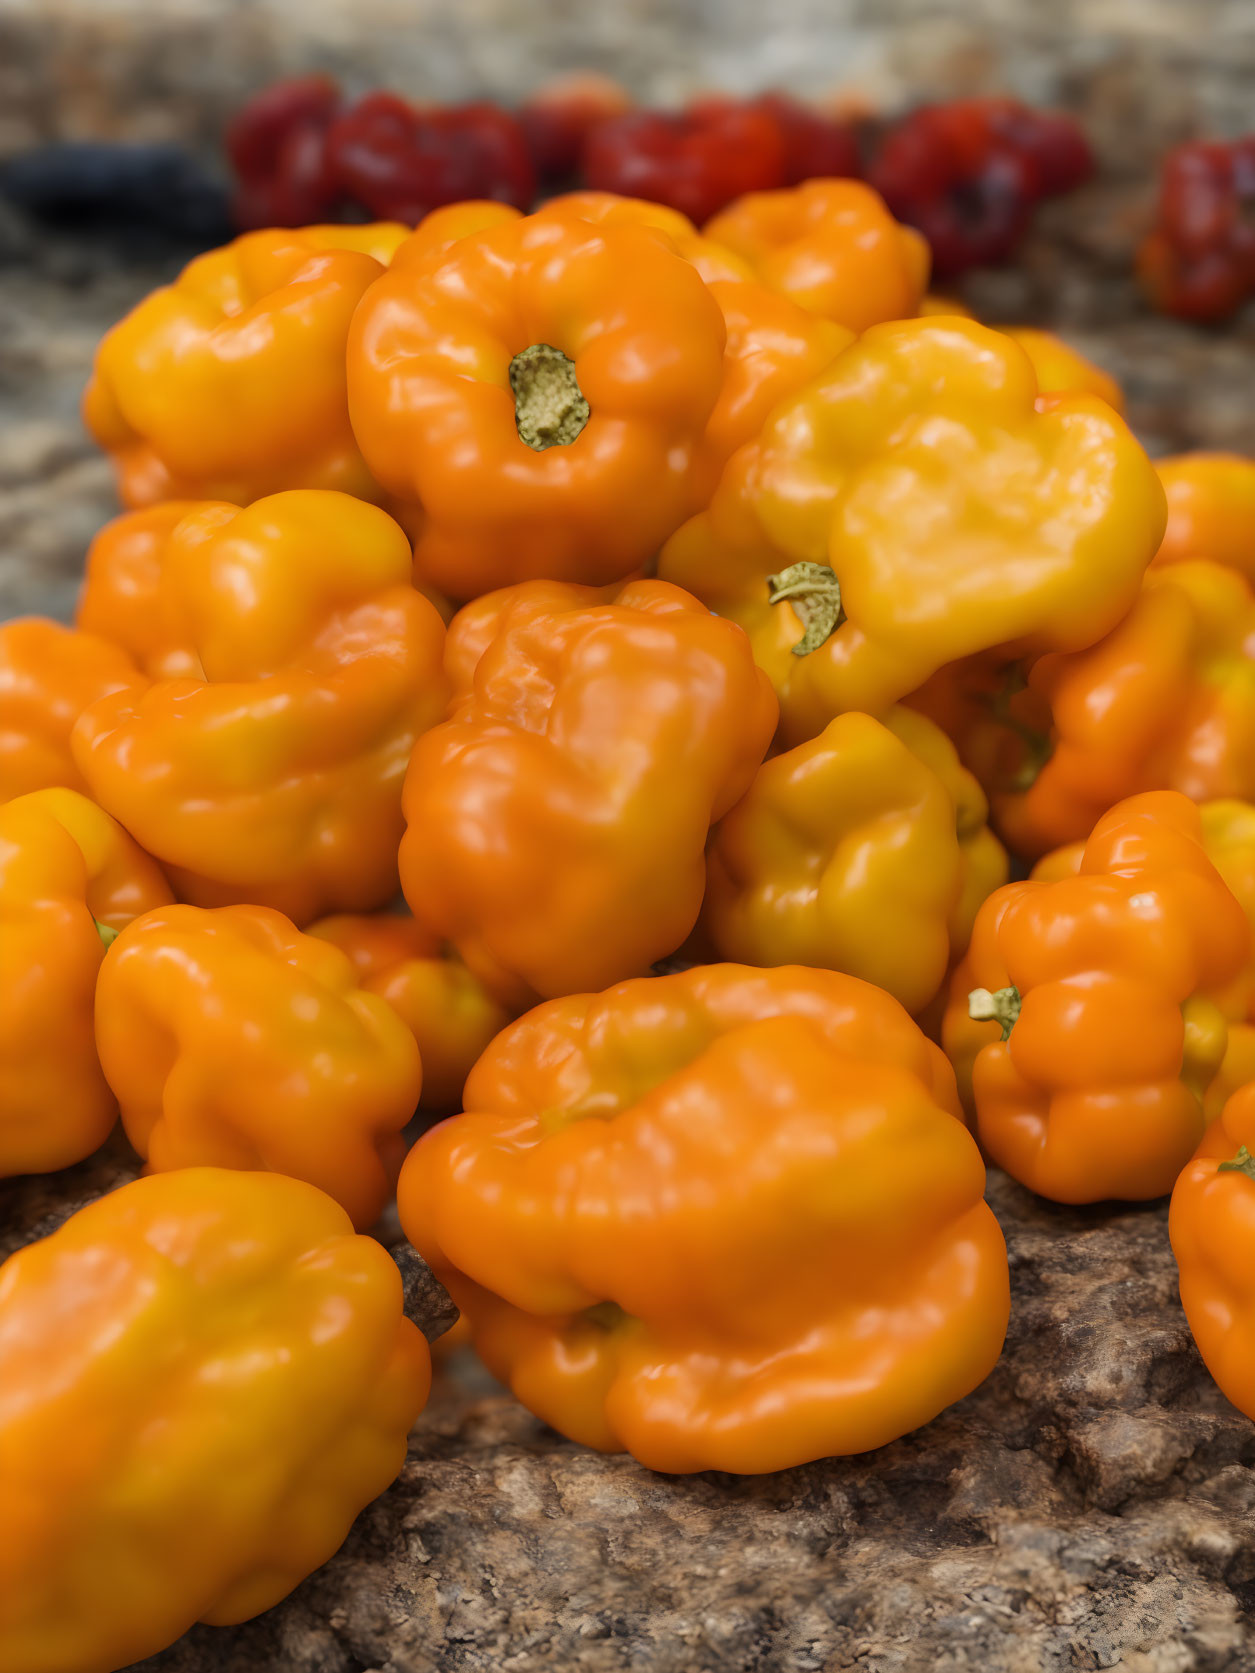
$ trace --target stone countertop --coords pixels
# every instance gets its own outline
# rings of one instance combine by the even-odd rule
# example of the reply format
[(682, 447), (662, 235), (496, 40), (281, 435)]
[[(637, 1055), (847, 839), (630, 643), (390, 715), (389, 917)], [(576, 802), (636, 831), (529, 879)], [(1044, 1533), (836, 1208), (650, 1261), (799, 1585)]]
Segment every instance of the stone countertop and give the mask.
[[(1076, 1212), (1049, 1207), (995, 1175), (989, 1193), (1011, 1248), (1014, 1306), (1006, 1353), (986, 1385), (924, 1430), (862, 1459), (830, 1461), (766, 1478), (666, 1478), (562, 1442), (457, 1359), (440, 1376), (398, 1485), (363, 1514), (342, 1552), (273, 1613), (235, 1630), (201, 1628), (142, 1666), (145, 1673), (534, 1673), (547, 1669), (863, 1673), (1057, 1673), (1110, 1667), (1129, 1673), (1248, 1673), (1255, 1664), (1255, 1428), (1220, 1397), (1194, 1350), (1177, 1301), (1164, 1207)], [(109, 474), (78, 428), (77, 402), (98, 334), (166, 271), (42, 247), (0, 265), (0, 616), (37, 609), (68, 617), (87, 538), (114, 509)], [(1136, 211), (1097, 190), (1052, 208), (1017, 268), (973, 277), (965, 294), (987, 317), (1052, 322), (1126, 384), (1132, 422), (1155, 452), (1202, 445), (1250, 449), (1255, 398), (1255, 329), (1249, 320), (1214, 335), (1154, 318), (1141, 309), (1126, 272), (1122, 227)], [(0, 1255), (43, 1232), (85, 1198), (125, 1178), (134, 1164), (117, 1151), (47, 1180), (0, 1182)]]

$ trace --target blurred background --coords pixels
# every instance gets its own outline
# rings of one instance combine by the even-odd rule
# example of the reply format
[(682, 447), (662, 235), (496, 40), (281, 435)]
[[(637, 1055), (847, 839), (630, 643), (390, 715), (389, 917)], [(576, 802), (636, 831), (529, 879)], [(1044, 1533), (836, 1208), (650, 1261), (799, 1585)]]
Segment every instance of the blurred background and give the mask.
[[(383, 87), (415, 101), (495, 100), (513, 108), (559, 73), (589, 69), (614, 78), (637, 103), (676, 107), (711, 91), (742, 97), (773, 88), (862, 116), (873, 128), (925, 102), (1001, 93), (1076, 116), (1097, 163), (1089, 183), (1041, 204), (1011, 260), (969, 271), (946, 288), (991, 323), (1030, 321), (1056, 329), (1125, 384), (1131, 421), (1153, 453), (1206, 445), (1249, 450), (1255, 379), (1255, 332), (1249, 307), (1216, 328), (1167, 319), (1152, 311), (1133, 277), (1134, 250), (1155, 215), (1157, 167), (1167, 150), (1187, 139), (1230, 139), (1249, 127), (1255, 40), (1248, 0), (772, 0), (624, 0), (605, 6), (569, 0), (0, 0), (0, 616), (25, 608), (67, 614), (85, 542), (115, 507), (107, 462), (87, 444), (76, 408), (99, 334), (147, 290), (175, 273), (191, 254), (230, 235), (224, 131), (243, 103), (275, 79), (325, 71), (339, 80), (346, 101)], [(173, 148), (129, 186), (122, 212), (110, 181), (116, 153), (63, 151), (65, 142)]]

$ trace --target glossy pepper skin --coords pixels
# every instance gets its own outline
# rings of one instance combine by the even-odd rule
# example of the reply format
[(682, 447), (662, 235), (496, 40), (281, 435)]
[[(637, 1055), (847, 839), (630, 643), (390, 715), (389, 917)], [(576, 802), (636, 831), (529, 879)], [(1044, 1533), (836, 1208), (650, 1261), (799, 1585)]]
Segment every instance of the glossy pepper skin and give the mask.
[(155, 290), (103, 337), (83, 403), (83, 421), (101, 447), (113, 457), (122, 502), (132, 509), (168, 499), (220, 499), (242, 504), (288, 488), (335, 489), (376, 501), (381, 493), (365, 466), (350, 428), (346, 392), (345, 348), (353, 310), (407, 231), (404, 227), (334, 226), (252, 232), (191, 262), (173, 284)]
[(831, 971), (711, 965), (544, 1004), (498, 1037), (468, 1079), (465, 1113), (431, 1130), (408, 1157), (398, 1192), (403, 1225), (466, 1313), (479, 1354), (529, 1409), (578, 1442), (606, 1451), (626, 1450), (652, 1470), (757, 1473), (876, 1447), (926, 1422), (981, 1381), (999, 1355), (1009, 1311), (1004, 1240), (981, 1197), (985, 1174), (974, 1142), (954, 1113), (953, 1083), (937, 1052), (886, 993)]
[(451, 626), (446, 664), (455, 688), (447, 719), (417, 744), (406, 781), (401, 881), (415, 919), (452, 946), (491, 992), (515, 1007), (641, 973), (681, 946), (697, 920), (706, 881), (705, 846), (709, 829), (746, 791), (775, 731), (777, 708), (768, 682), (754, 664), (744, 634), (677, 589), (656, 581), (637, 581), (611, 595), (546, 581), (506, 590), (465, 609)]
[(993, 894), (979, 912), (971, 945), (953, 980), (943, 1039), (963, 1085), (969, 1065), (979, 1139), (991, 1159), (1039, 1195), (1070, 1203), (1155, 1197), (1169, 1192), (1203, 1132), (1203, 1098), (1227, 1050), (1226, 1020), (1218, 1000), (1250, 960), (1250, 930), (1244, 912), (1205, 854), (1198, 810), (1179, 793), (1157, 792), (1132, 798), (1108, 812), (1089, 838), (1077, 876), (1013, 883)]
[(804, 307), (852, 331), (861, 332), (871, 325), (914, 315), (927, 288), (930, 262), (926, 242), (916, 231), (895, 222), (878, 193), (861, 182), (847, 179), (812, 179), (796, 187), (748, 194), (708, 222), (706, 234), (744, 258), (762, 281)]
[(79, 718), (73, 740), (76, 761), (94, 796), (166, 867), (180, 897), (206, 906), (244, 902), (273, 906), (302, 924), (331, 910), (364, 910), (383, 905), (396, 893), (401, 786), (415, 738), (442, 714), (447, 688), (440, 668), (445, 628), (435, 608), (410, 585), (410, 544), (383, 511), (347, 496), (309, 491), (274, 496), (244, 509), (213, 503), (200, 506), (174, 526), (161, 559), (155, 619), (167, 624), (148, 644), (152, 659), (194, 658), (194, 671), (100, 699)]
[(1203, 1361), (1226, 1397), (1249, 1417), (1255, 1417), (1255, 1289), (1252, 1284), (1251, 1257), (1255, 1242), (1255, 1167), (1251, 1147), (1255, 1142), (1255, 1083), (1246, 1083), (1231, 1096), (1174, 1185), (1169, 1218), (1169, 1234), (1179, 1270), (1181, 1302)]
[(1129, 615), (1104, 640), (1082, 652), (1045, 656), (1030, 667), (1025, 690), (976, 706), (963, 743), (969, 762), (989, 788), (997, 829), (1013, 850), (1031, 857), (1086, 835), (1107, 807), (1142, 790), (1175, 789), (1198, 801), (1255, 795), (1255, 593), (1240, 573), (1213, 563), (1197, 561), (1152, 568)]
[(406, 264), (377, 281), (355, 315), (349, 343), (349, 393), (354, 430), (371, 469), (401, 504), (415, 536), (415, 577), (461, 601), (534, 576), (605, 584), (644, 564), (691, 508), (700, 444), (721, 388), (726, 331), (719, 308), (693, 267), (643, 226), (599, 226), (566, 217), (526, 217), (470, 234), (425, 263)]
[(336, 1199), (361, 1230), (375, 1222), (386, 1203), (401, 1130), (414, 1114), (421, 1085), (421, 1064), (414, 1038), (384, 1000), (361, 989), (352, 961), (338, 949), (296, 930), (280, 913), (242, 905), (209, 911), (177, 904), (141, 917), (118, 937), (105, 959), (96, 994), (96, 1037), (103, 1071), (117, 1098), (127, 1136), (153, 1172), (208, 1166), (277, 1172), (305, 1180)]
[(1235, 569), (1255, 585), (1255, 460), (1234, 454), (1197, 452), (1160, 459), (1155, 465), (1166, 492), (1169, 520), (1154, 563), (1161, 565), (1202, 558)]
[(885, 989), (909, 1011), (919, 1010), (937, 990), (951, 959), (949, 920), (959, 898), (962, 870), (954, 804), (943, 782), (899, 738), (871, 716), (852, 712), (834, 719), (816, 739), (772, 758), (761, 767), (748, 791), (714, 829), (708, 855), (708, 882), (702, 922), (720, 959), (752, 965), (803, 965), (843, 971)]
[(308, 934), (336, 946), (351, 960), (363, 990), (384, 998), (414, 1035), (422, 1061), (421, 1110), (446, 1112), (459, 1107), (467, 1074), (490, 1040), (512, 1020), (513, 1013), (494, 999), (458, 959), (445, 951), (438, 939), (408, 915), (379, 913), (364, 915), (336, 915), (310, 926)]
[(126, 1184), (79, 1211), (51, 1236), (19, 1251), (0, 1270), (0, 1661), (8, 1673), (107, 1673), (163, 1649), (198, 1620), (221, 1626), (249, 1619), (275, 1604), (338, 1549), (357, 1513), (395, 1479), (405, 1459), (407, 1433), (425, 1402), (430, 1384), (430, 1356), (419, 1330), (403, 1316), (401, 1275), (380, 1243), (355, 1235), (341, 1207), (304, 1182), (273, 1175), (191, 1168)]
[(733, 455), (708, 509), (692, 518), (663, 548), (658, 573), (744, 626), (780, 697), (785, 741), (804, 741), (845, 710), (879, 711), (918, 687), (940, 666), (990, 646), (1036, 652), (1084, 647), (1108, 632), (1128, 610), (1163, 531), (1164, 495), (1147, 457), (1120, 419), (1096, 397), (1077, 394), (1039, 399), (1030, 361), (1011, 340), (969, 320), (931, 317), (871, 327), (804, 389), (774, 410), (759, 438)]
[(147, 679), (196, 678), (200, 666), (194, 647), (189, 643), (172, 588), (163, 584), (163, 575), (174, 532), (183, 519), (200, 511), (201, 501), (169, 500), (115, 517), (100, 530), (89, 545), (75, 620), (80, 632), (92, 634), (124, 650)]
[(751, 105), (713, 101), (682, 112), (631, 111), (601, 123), (588, 135), (583, 152), (584, 179), (589, 188), (655, 201), (678, 210), (700, 225), (740, 195), (781, 185), (786, 165), (786, 140), (773, 113)]
[(96, 700), (140, 683), (143, 676), (122, 648), (94, 633), (79, 632), (44, 617), (23, 617), (0, 623), (0, 802), (41, 789), (58, 786), (82, 791), (87, 788), (73, 758), (69, 739), (80, 714)]
[(47, 788), (0, 805), (0, 989), (6, 997), (0, 1012), (0, 1176), (53, 1171), (84, 1159), (104, 1141), (116, 1120), (116, 1105), (101, 1070), (94, 1038), (93, 998), (108, 939), (138, 914), (168, 903), (173, 897), (158, 868), (108, 815), (74, 791)]

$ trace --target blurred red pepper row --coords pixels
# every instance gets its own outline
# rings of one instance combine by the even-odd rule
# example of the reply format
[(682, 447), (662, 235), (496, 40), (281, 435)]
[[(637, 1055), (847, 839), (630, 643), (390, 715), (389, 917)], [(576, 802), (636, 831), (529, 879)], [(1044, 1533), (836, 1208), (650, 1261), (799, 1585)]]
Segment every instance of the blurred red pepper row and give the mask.
[(228, 129), (227, 147), (237, 177), (236, 218), (243, 227), (293, 225), (365, 216), (413, 223), (443, 204), (478, 197), (527, 208), (538, 194), (577, 184), (668, 204), (701, 224), (745, 192), (789, 186), (807, 178), (867, 176), (899, 218), (921, 229), (933, 246), (935, 271), (947, 275), (1010, 256), (1040, 198), (1069, 190), (1090, 176), (1093, 164), (1087, 142), (1073, 121), (1004, 99), (970, 99), (924, 107), (872, 135), (848, 116), (812, 108), (778, 92), (751, 99), (707, 96), (676, 112), (633, 108), (627, 94), (609, 79), (585, 73), (553, 83), (513, 113), (487, 101), (454, 106), (415, 105), (394, 94), (373, 91), (347, 106), (335, 81), (323, 75), (272, 84), (243, 107)]

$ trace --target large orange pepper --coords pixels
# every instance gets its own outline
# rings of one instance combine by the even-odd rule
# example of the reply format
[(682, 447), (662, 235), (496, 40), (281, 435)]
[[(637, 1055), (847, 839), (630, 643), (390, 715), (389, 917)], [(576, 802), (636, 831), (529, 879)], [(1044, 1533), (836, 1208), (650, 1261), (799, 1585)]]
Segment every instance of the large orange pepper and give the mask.
[(404, 261), (374, 283), (355, 314), (349, 344), (349, 396), (354, 430), (370, 469), (397, 499), (415, 535), (415, 577), (462, 600), (538, 575), (605, 584), (645, 564), (692, 507), (700, 446), (722, 386), (725, 328), (719, 307), (695, 270), (647, 226), (597, 225), (575, 218), (531, 216), (485, 228), (418, 262)]
[(911, 1011), (919, 1011), (936, 992), (955, 953), (950, 933), (965, 878), (955, 802), (943, 779), (886, 725), (865, 714), (850, 713), (833, 720), (819, 737), (765, 762), (747, 792), (711, 834), (703, 927), (719, 957), (754, 965), (800, 964), (843, 971), (883, 987)]
[(733, 455), (708, 510), (691, 519), (664, 547), (658, 572), (745, 627), (781, 699), (785, 740), (804, 741), (845, 710), (879, 711), (918, 687), (940, 666), (996, 645), (1010, 655), (1086, 647), (1114, 627), (1132, 603), (1164, 526), (1163, 492), (1149, 461), (1122, 421), (1102, 402), (1084, 393), (1039, 399), (1028, 356), (1005, 336), (965, 319), (924, 318), (876, 326), (866, 332), (800, 393), (776, 408), (758, 439)]
[(1155, 463), (1167, 495), (1168, 523), (1155, 563), (1166, 564), (1203, 558), (1233, 568), (1255, 584), (1255, 460), (1234, 454), (1197, 452), (1161, 459)]
[(380, 1243), (355, 1235), (342, 1208), (305, 1183), (273, 1175), (195, 1169), (127, 1183), (76, 1213), (50, 1237), (23, 1248), (0, 1268), (0, 1659), (6, 1673), (108, 1673), (163, 1649), (198, 1620), (221, 1626), (249, 1619), (277, 1603), (339, 1548), (358, 1512), (394, 1480), (406, 1457), (407, 1437), (430, 1388), (430, 1357), (421, 1333), (402, 1313), (401, 1275)]
[(0, 1176), (57, 1170), (80, 1160), (100, 1146), (113, 1126), (118, 1111), (99, 1064), (94, 1037), (93, 1003), (106, 945), (134, 916), (170, 902), (172, 895), (158, 868), (108, 815), (75, 791), (47, 788), (0, 805), (0, 1058)]
[(336, 1199), (361, 1229), (375, 1222), (385, 1205), (400, 1152), (399, 1134), (415, 1112), (421, 1085), (420, 1057), (413, 1036), (382, 997), (362, 990), (351, 960), (337, 948), (300, 932), (279, 913), (243, 905), (210, 911), (178, 904), (143, 916), (122, 932), (107, 954), (96, 989), (96, 1035), (101, 1065), (119, 1104), (126, 1135), (154, 1173), (201, 1165), (278, 1172), (306, 1180)]
[(611, 601), (595, 590), (541, 581), (503, 591), (467, 608), (451, 625), (446, 663), (455, 685), (448, 719), (418, 742), (406, 781), (401, 880), (414, 917), (457, 950), (471, 970), (506, 1003), (521, 1008), (535, 999), (595, 988), (636, 973), (677, 949), (695, 925), (705, 888), (707, 832), (748, 787), (776, 728), (776, 703), (741, 631), (665, 582), (628, 583)]
[(215, 502), (197, 507), (169, 532), (152, 610), (128, 612), (120, 598), (104, 596), (95, 619), (135, 646), (157, 670), (188, 662), (187, 677), (162, 679), (97, 701), (80, 717), (73, 740), (76, 761), (93, 794), (166, 868), (180, 896), (203, 906), (247, 902), (274, 906), (302, 924), (330, 910), (383, 906), (397, 891), (396, 849), (401, 836), (401, 785), (415, 738), (443, 712), (446, 687), (440, 665), (445, 630), (435, 608), (411, 587), (409, 542), (381, 509), (344, 495), (296, 490), (240, 508)]
[[(990, 792), (995, 824), (1012, 849), (1031, 857), (1086, 835), (1104, 810), (1130, 795), (1153, 789), (1176, 789), (1196, 800), (1255, 797), (1255, 593), (1240, 573), (1213, 562), (1198, 561), (1151, 568), (1129, 615), (1099, 643), (1077, 653), (1045, 655), (1030, 667), (1025, 685), (1018, 669), (956, 671), (960, 684), (969, 677), (977, 693), (955, 732), (965, 759)], [(940, 709), (926, 701), (925, 710), (940, 720)]]
[(706, 235), (746, 260), (762, 281), (811, 311), (857, 333), (883, 321), (913, 317), (926, 291), (931, 263), (927, 241), (916, 231), (896, 221), (877, 192), (862, 182), (848, 179), (815, 179), (791, 188), (746, 194), (705, 224)]
[(251, 232), (190, 262), (175, 282), (153, 292), (104, 336), (84, 399), (82, 416), (97, 442), (113, 456), (123, 503), (134, 508), (167, 499), (220, 499), (243, 503), (289, 488), (337, 489), (375, 500), (381, 495), (364, 464), (350, 429), (346, 393), (345, 348), (353, 310), (409, 229), (391, 224)]
[(92, 633), (78, 632), (43, 617), (24, 617), (0, 623), (0, 802), (40, 789), (58, 786), (85, 791), (86, 785), (71, 753), (70, 736), (81, 713), (99, 698), (141, 683), (141, 673), (119, 646)]
[(1228, 1026), (1219, 1000), (1250, 959), (1250, 932), (1245, 913), (1205, 854), (1198, 809), (1179, 793), (1157, 792), (1132, 798), (1108, 812), (1091, 834), (1077, 875), (1009, 884), (989, 898), (978, 915), (969, 953), (956, 971), (943, 1037), (963, 1085), (969, 1071), (979, 1138), (992, 1159), (1038, 1194), (1065, 1202), (1150, 1198), (1167, 1193), (1204, 1131), (1204, 1097), (1225, 1056)]
[(849, 977), (821, 970), (712, 965), (545, 1004), (499, 1035), (468, 1078), (465, 1112), (430, 1131), (407, 1158), (398, 1192), (403, 1226), (462, 1307), (483, 1360), (529, 1409), (572, 1439), (605, 1451), (627, 1450), (649, 1468), (673, 1472), (713, 1469), (756, 1473), (877, 1447), (926, 1422), (981, 1381), (998, 1357), (1009, 1314), (1004, 1240), (982, 1196), (985, 1175), (976, 1146), (955, 1114), (953, 1079), (939, 1054), (886, 993)]
[(513, 1013), (496, 1001), (456, 957), (446, 952), (437, 938), (406, 914), (377, 913), (368, 915), (338, 915), (312, 925), (307, 933), (340, 948), (353, 963), (363, 990), (385, 998), (416, 1038), (422, 1062), (422, 1087), (419, 1108), (443, 1112), (460, 1107), (466, 1074), (491, 1040), (511, 1019)]

